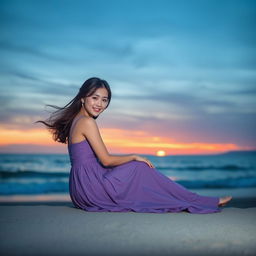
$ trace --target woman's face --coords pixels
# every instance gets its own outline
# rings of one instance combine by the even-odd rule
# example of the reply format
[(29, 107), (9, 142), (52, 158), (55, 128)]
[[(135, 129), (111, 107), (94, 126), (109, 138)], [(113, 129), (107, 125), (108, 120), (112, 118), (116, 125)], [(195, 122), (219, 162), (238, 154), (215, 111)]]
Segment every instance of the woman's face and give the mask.
[(88, 116), (94, 117), (97, 116), (105, 110), (107, 106), (109, 101), (108, 96), (108, 91), (105, 89), (107, 88), (99, 88), (90, 96), (84, 98), (84, 110), (87, 112)]

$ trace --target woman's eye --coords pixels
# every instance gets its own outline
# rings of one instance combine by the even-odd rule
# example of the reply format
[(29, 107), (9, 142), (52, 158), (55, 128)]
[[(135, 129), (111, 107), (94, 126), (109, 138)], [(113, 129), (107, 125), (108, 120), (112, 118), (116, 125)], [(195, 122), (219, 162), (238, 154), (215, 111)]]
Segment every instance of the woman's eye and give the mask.
[[(108, 99), (103, 99), (103, 102), (108, 102)], [(95, 97), (92, 97), (92, 99), (97, 100), (99, 98)]]

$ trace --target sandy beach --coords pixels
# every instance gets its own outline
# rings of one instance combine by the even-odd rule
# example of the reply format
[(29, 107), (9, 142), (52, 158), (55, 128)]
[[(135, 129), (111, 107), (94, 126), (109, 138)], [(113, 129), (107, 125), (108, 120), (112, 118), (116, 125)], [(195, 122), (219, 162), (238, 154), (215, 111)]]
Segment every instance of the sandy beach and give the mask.
[(222, 208), (222, 212), (209, 214), (191, 214), (187, 212), (158, 214), (152, 213), (140, 213), (130, 212), (124, 213), (98, 212), (87, 212), (75, 208), (71, 202), (46, 202), (0, 202), (1, 227), (0, 248), (2, 255), (70, 255), (74, 256), (83, 255), (197, 255), (255, 255), (256, 247), (256, 196), (247, 198), (235, 198), (226, 206)]

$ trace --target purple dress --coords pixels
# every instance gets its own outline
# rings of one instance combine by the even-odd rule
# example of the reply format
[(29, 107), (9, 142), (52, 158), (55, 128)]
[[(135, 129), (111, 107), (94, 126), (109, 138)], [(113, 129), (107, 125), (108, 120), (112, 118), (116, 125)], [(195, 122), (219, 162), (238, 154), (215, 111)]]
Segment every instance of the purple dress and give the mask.
[(146, 163), (139, 161), (132, 161), (113, 167), (105, 167), (101, 164), (89, 143), (86, 139), (78, 143), (69, 144), (68, 148), (71, 162), (71, 169), (69, 177), (69, 191), (71, 199), (75, 207), (92, 212), (138, 212), (155, 213), (178, 212), (185, 211), (202, 214), (219, 212), (222, 210), (218, 207), (219, 197), (214, 197), (202, 196), (188, 190), (161, 173), (157, 169), (149, 167)]

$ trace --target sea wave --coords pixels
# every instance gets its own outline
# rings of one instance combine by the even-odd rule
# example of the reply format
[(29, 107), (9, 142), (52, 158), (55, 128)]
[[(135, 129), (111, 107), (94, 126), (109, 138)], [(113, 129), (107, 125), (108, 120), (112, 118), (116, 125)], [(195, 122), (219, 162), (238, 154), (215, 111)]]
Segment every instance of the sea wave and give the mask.
[(256, 187), (256, 178), (254, 175), (253, 177), (249, 176), (249, 177), (226, 178), (225, 179), (205, 180), (192, 180), (194, 181), (186, 180), (177, 180), (176, 182), (188, 188), (237, 188), (252, 187)]
[(251, 166), (250, 167), (237, 165), (227, 164), (229, 165), (222, 165), (218, 166), (212, 165), (199, 166), (195, 165), (181, 166), (171, 166), (157, 167), (157, 169), (162, 170), (166, 170), (185, 171), (200, 171), (215, 170), (234, 171), (251, 170), (255, 168)]
[(25, 194), (35, 194), (56, 193), (65, 193), (69, 191), (68, 188), (68, 182), (60, 181), (49, 181), (45, 182), (39, 182), (23, 183), (17, 182), (1, 183), (0, 186), (0, 195), (6, 195)]
[(0, 177), (1, 179), (18, 178), (24, 178), (29, 179), (38, 178), (42, 178), (46, 179), (51, 178), (57, 178), (68, 177), (70, 173), (66, 172), (48, 172), (30, 171), (11, 171), (13, 172), (7, 171), (1, 171), (0, 173)]
[[(61, 180), (55, 181), (57, 180), (51, 180), (36, 182), (32, 181), (32, 182), (4, 182), (0, 184), (0, 195), (28, 194), (66, 193), (70, 192), (69, 191), (69, 185), (68, 181)], [(183, 186), (188, 189), (192, 189), (213, 188), (235, 188), (256, 187), (256, 177), (238, 177), (240, 178), (235, 178), (212, 180), (176, 180), (175, 182)]]
[[(53, 166), (48, 172), (41, 171), (37, 169), (42, 166), (36, 166), (36, 167), (29, 170), (23, 170), (25, 169), (19, 166), (14, 166), (6, 167), (0, 166), (0, 178), (4, 178), (25, 177), (27, 178), (32, 177), (51, 177), (55, 176), (58, 177), (62, 176), (64, 177), (68, 175), (68, 172), (62, 172), (66, 169), (69, 170), (69, 167), (65, 168), (61, 168), (62, 171), (57, 171), (59, 172), (54, 171), (54, 170)], [(233, 171), (231, 172), (247, 171), (256, 170), (254, 166), (244, 166), (233, 164), (229, 164), (217, 166), (213, 165), (205, 165), (199, 166), (197, 165), (179, 166), (168, 165), (164, 166), (158, 166), (156, 163), (156, 169), (162, 171), (197, 171), (195, 172), (204, 171), (222, 171), (228, 171), (226, 172)], [(56, 168), (54, 169), (58, 169), (60, 168)]]

